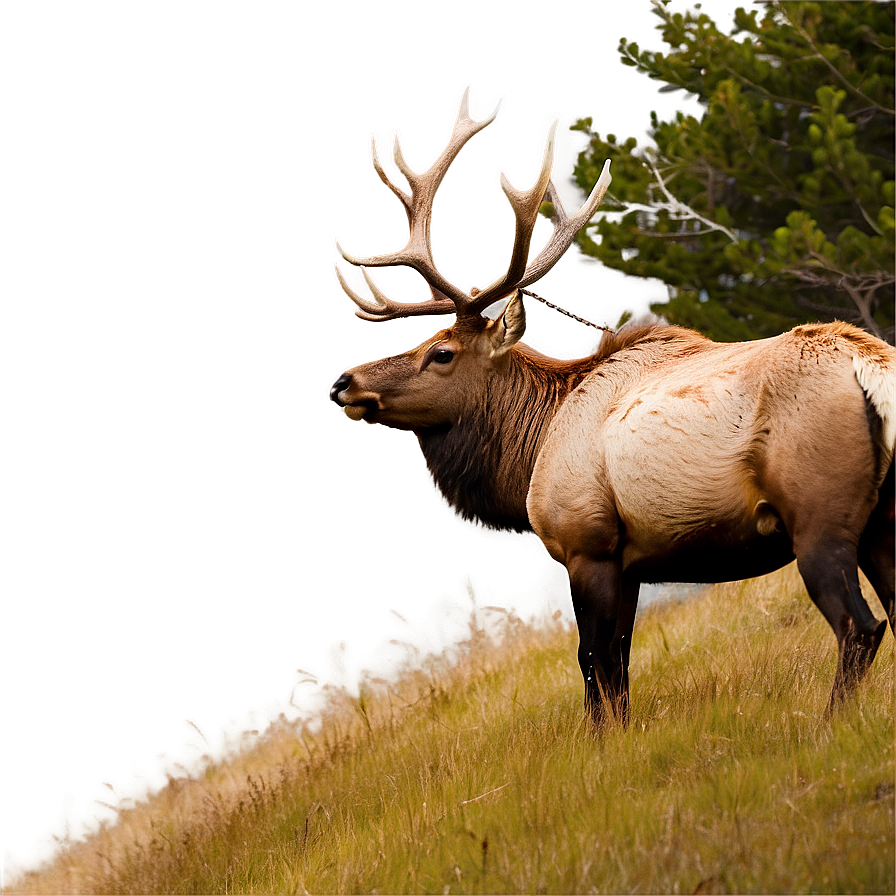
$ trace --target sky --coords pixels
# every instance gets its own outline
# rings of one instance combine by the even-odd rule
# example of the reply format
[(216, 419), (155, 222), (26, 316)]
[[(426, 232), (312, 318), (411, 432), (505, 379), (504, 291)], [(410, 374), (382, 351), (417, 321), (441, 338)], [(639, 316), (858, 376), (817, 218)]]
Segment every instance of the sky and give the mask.
[[(417, 654), (441, 650), (464, 635), (472, 604), (508, 608), (525, 617), (571, 613), (565, 574), (534, 536), (490, 532), (457, 519), (434, 488), (413, 435), (349, 421), (328, 399), (329, 386), (344, 369), (413, 347), (445, 324), (424, 317), (377, 325), (359, 320), (335, 279), (336, 242), (362, 256), (400, 248), (407, 236), (404, 212), (371, 168), (371, 134), (386, 160), (396, 130), (412, 168), (425, 170), (447, 141), (463, 90), (470, 85), (472, 116), (482, 119), (501, 101), (499, 118), (466, 146), (443, 183), (434, 207), (433, 242), (439, 269), (463, 288), (490, 283), (507, 267), (514, 221), (497, 179), (501, 170), (520, 188), (535, 180), (550, 122), (560, 119), (554, 179), (570, 211), (583, 201), (569, 179), (584, 138), (568, 126), (590, 115), (598, 132), (645, 139), (651, 109), (666, 117), (695, 105), (683, 93), (657, 94), (657, 85), (617, 60), (620, 36), (662, 49), (649, 2), (505, 4), (456, 0), (439, 20), (418, 3), (176, 2), (9, 2), (0, 5), (0, 246), (0, 419), (3, 630), (1, 831), (5, 877), (48, 858), (57, 837), (81, 835), (132, 801), (239, 742), (242, 733), (313, 708), (318, 682), (354, 686), (363, 670), (386, 676)], [(573, 249), (534, 289), (597, 324), (666, 297), (664, 285), (605, 270)], [(596, 332), (529, 302), (525, 342), (559, 358), (592, 352)], [(397, 300), (424, 299), (428, 293), (411, 271), (382, 271), (376, 279)], [(730, 21), (736, 3), (714, 0), (703, 7), (721, 23)], [(532, 251), (543, 245), (551, 227), (539, 222)]]

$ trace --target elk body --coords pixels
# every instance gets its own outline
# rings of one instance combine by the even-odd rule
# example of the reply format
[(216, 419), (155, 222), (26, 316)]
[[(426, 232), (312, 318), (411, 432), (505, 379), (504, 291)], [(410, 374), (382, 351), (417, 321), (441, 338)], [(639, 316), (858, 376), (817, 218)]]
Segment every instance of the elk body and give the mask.
[[(357, 295), (339, 273), (340, 282), (366, 320), (384, 320), (419, 314), (455, 313), (456, 322), (409, 352), (351, 369), (338, 378), (329, 394), (349, 417), (415, 432), (434, 481), (459, 514), (498, 529), (535, 530), (552, 557), (567, 568), (580, 640), (578, 659), (585, 682), (585, 707), (598, 724), (608, 711), (627, 717), (629, 645), (642, 582), (719, 582), (763, 575), (795, 559), (809, 594), (836, 634), (839, 653), (831, 704), (848, 695), (868, 670), (887, 626), (873, 616), (859, 589), (858, 568), (864, 571), (894, 624), (894, 445), (896, 438), (894, 348), (847, 323), (805, 325), (772, 339), (720, 345), (686, 329), (664, 326), (630, 328), (605, 336), (595, 355), (570, 362), (549, 358), (520, 343), (526, 325), (521, 289), (537, 280), (557, 261), (599, 205), (609, 182), (607, 167), (585, 205), (574, 215), (567, 215), (550, 180), (553, 130), (538, 181), (528, 192), (501, 181), (516, 216), (516, 240), (507, 274), (484, 290), (468, 294), (446, 281), (433, 264), (429, 233), (433, 196), (447, 168), (467, 140), (493, 120), (471, 120), (465, 93), (451, 140), (429, 171), (421, 175), (408, 168), (396, 139), (394, 160), (410, 184), (410, 194), (390, 182), (374, 150), (374, 168), (407, 210), (411, 234), (405, 250), (365, 259), (341, 253), (361, 268), (375, 301)], [(395, 303), (381, 292), (365, 268), (407, 264), (421, 273), (431, 288), (432, 300), (414, 304)], [(529, 245), (540, 205), (546, 197), (554, 204), (554, 232), (546, 247), (528, 264)], [(510, 297), (494, 321), (482, 315), (485, 307)]]

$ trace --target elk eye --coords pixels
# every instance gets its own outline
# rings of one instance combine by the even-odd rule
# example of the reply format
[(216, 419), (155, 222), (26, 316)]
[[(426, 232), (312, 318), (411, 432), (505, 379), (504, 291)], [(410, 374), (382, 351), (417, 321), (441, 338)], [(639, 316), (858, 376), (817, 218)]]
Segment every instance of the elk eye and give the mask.
[(441, 349), (436, 351), (432, 358), (432, 362), (439, 364), (446, 364), (451, 362), (454, 357), (454, 352), (447, 349)]

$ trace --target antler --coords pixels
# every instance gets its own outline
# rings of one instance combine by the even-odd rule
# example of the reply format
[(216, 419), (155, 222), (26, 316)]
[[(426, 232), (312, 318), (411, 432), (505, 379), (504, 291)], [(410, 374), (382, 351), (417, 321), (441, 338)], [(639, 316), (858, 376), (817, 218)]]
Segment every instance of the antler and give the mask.
[[(410, 316), (450, 313), (477, 315), (490, 304), (539, 279), (559, 260), (581, 228), (595, 212), (610, 182), (608, 160), (593, 191), (581, 209), (571, 217), (565, 213), (557, 191), (550, 179), (557, 123), (553, 124), (548, 136), (541, 170), (533, 187), (524, 191), (515, 189), (502, 173), (501, 185), (513, 209), (516, 220), (515, 240), (510, 263), (505, 275), (485, 289), (469, 295), (445, 279), (434, 265), (431, 244), (431, 217), (435, 194), (451, 163), (471, 137), (494, 121), (499, 107), (485, 120), (475, 121), (469, 116), (469, 92), (466, 88), (448, 145), (426, 173), (413, 172), (405, 160), (396, 134), (393, 152), (395, 163), (407, 180), (411, 193), (407, 194), (389, 179), (379, 159), (375, 139), (372, 143), (373, 165), (379, 177), (402, 202), (408, 217), (410, 232), (406, 246), (400, 251), (377, 256), (360, 257), (349, 254), (336, 243), (344, 260), (360, 268), (375, 301), (362, 297), (350, 287), (337, 266), (336, 273), (342, 288), (359, 307), (356, 314), (364, 319), (378, 321)], [(367, 267), (411, 266), (424, 277), (432, 292), (432, 300), (416, 303), (400, 303), (388, 298), (369, 275)], [(541, 204), (547, 198), (554, 204), (554, 232), (549, 242), (530, 265), (526, 265), (532, 236)]]

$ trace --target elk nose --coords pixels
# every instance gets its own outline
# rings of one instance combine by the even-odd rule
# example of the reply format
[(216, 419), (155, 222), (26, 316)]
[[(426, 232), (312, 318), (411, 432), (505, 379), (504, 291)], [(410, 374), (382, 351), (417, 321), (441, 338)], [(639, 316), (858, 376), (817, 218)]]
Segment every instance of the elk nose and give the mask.
[(336, 381), (330, 389), (330, 399), (342, 407), (344, 404), (339, 397), (339, 393), (346, 389), (351, 384), (351, 376), (344, 372)]

